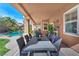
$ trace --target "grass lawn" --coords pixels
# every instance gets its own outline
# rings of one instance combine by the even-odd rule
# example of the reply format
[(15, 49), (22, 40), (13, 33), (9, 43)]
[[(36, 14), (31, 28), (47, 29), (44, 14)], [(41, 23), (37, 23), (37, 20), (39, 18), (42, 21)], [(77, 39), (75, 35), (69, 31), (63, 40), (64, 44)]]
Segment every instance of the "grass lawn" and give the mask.
[(10, 41), (7, 39), (1, 39), (0, 37), (0, 54), (1, 56), (5, 54), (5, 53), (9, 51), (10, 50), (5, 47), (5, 45)]

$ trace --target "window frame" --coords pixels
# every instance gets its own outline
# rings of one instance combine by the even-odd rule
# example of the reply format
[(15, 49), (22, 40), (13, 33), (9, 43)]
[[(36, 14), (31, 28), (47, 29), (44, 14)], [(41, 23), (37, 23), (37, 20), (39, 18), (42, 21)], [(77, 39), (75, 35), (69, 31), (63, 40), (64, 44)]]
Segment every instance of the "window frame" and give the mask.
[[(79, 13), (79, 4), (75, 6), (70, 9), (63, 14), (63, 26), (64, 24), (63, 29), (63, 33), (70, 36), (79, 37), (79, 16), (78, 17)], [(66, 27), (65, 27), (67, 22), (66, 21), (65, 15), (74, 11), (75, 10), (77, 9), (77, 20), (73, 20), (76, 21), (77, 21), (77, 32), (78, 34), (77, 34), (66, 32)], [(70, 21), (70, 22), (74, 22), (72, 21)], [(69, 21), (68, 21), (68, 22), (69, 22)]]

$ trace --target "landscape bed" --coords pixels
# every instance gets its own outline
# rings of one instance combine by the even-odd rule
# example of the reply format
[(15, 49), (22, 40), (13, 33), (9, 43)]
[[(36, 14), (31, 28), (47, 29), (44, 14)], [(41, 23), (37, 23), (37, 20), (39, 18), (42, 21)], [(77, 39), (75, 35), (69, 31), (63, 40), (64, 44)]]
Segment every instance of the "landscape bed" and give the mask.
[(9, 39), (4, 39), (0, 38), (0, 56), (2, 56), (10, 50), (5, 47), (5, 46), (9, 41)]

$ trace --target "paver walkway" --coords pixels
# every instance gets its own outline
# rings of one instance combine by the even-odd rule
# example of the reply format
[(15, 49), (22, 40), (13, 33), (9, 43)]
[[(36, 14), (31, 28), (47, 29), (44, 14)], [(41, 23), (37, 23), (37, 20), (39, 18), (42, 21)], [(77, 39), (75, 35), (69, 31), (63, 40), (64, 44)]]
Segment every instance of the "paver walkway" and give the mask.
[(9, 49), (11, 50), (4, 55), (5, 56), (12, 56), (17, 54), (17, 52), (19, 56), (19, 50), (16, 40), (21, 36), (14, 36), (8, 39), (10, 39), (10, 42), (5, 46)]

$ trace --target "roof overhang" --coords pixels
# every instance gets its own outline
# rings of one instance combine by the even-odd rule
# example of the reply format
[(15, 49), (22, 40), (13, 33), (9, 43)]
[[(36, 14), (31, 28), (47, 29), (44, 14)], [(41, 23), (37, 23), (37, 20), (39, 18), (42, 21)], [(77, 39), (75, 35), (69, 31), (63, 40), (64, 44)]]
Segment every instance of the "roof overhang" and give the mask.
[(12, 5), (25, 16), (27, 20), (32, 20), (35, 25), (36, 23), (31, 16), (31, 14), (26, 10), (25, 6), (21, 5), (23, 4), (17, 3), (13, 3)]
[(15, 9), (17, 9), (22, 13), (24, 13), (22, 14), (29, 18), (35, 23), (40, 24), (42, 21), (43, 20), (47, 19), (52, 20), (53, 20), (54, 17), (58, 17), (58, 15), (62, 14), (69, 9), (78, 4), (76, 3), (28, 3), (16, 4), (18, 3), (15, 4), (14, 2), (13, 6), (17, 8)]

